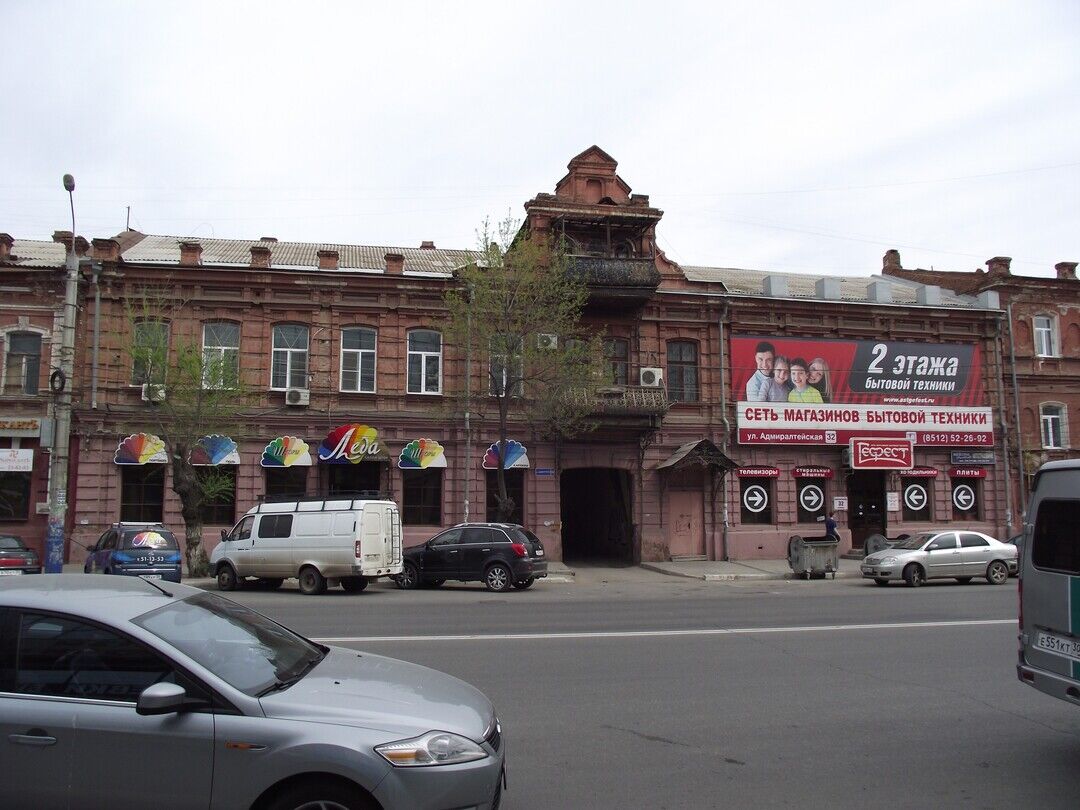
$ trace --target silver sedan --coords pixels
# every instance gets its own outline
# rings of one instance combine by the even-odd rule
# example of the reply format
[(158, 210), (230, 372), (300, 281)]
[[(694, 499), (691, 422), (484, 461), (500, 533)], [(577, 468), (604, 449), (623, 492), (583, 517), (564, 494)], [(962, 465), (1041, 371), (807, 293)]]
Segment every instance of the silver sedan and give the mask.
[(0, 806), (94, 808), (224, 808), (370, 810), (374, 808), (491, 808), (499, 805), (504, 781), (504, 743), (491, 702), (464, 681), (421, 666), (381, 656), (317, 644), (228, 599), (184, 585), (126, 577), (44, 575), (0, 583), (0, 659), (9, 662), (0, 672), (0, 735), (5, 771), (18, 777), (0, 780)]
[(904, 580), (909, 586), (917, 587), (929, 579), (952, 578), (963, 584), (976, 577), (984, 577), (992, 584), (1005, 584), (1010, 574), (1016, 572), (1018, 563), (1017, 546), (1003, 543), (983, 533), (961, 530), (936, 530), (923, 532), (900, 541), (884, 550), (873, 553), (864, 559), (861, 568), (863, 577), (873, 579), (876, 584), (884, 586), (893, 581)]

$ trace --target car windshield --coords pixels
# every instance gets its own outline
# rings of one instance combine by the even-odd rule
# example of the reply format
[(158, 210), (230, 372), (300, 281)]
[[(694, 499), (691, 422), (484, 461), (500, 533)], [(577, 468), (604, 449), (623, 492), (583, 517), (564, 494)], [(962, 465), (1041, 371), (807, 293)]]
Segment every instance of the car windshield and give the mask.
[(240, 691), (255, 696), (289, 686), (301, 678), (326, 655), (320, 647), (248, 608), (211, 593), (201, 593), (183, 600), (179, 600), (135, 618), (133, 622), (179, 650)]
[(148, 528), (136, 530), (124, 530), (121, 548), (128, 550), (159, 550), (163, 549), (178, 550), (178, 545), (174, 535), (169, 530)]
[(11, 536), (0, 536), (0, 550), (24, 550), (25, 547), (17, 537)]
[(910, 550), (919, 549), (934, 536), (934, 534), (925, 532), (907, 538), (892, 544), (891, 548), (896, 549)]

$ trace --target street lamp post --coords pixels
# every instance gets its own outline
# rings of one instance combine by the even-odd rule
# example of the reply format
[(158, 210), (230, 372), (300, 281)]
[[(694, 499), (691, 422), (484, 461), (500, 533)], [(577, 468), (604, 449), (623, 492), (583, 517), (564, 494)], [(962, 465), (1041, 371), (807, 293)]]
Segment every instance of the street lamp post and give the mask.
[(63, 178), (63, 185), (69, 196), (72, 220), (71, 245), (66, 257), (66, 279), (59, 362), (61, 366), (50, 376), (50, 386), (55, 395), (54, 410), (55, 425), (52, 452), (50, 458), (49, 491), (49, 517), (45, 548), (45, 573), (58, 573), (62, 572), (64, 551), (64, 529), (66, 520), (71, 418), (71, 395), (70, 386), (73, 372), (78, 285), (78, 260), (75, 248), (75, 222), (73, 200), (74, 178), (66, 173)]

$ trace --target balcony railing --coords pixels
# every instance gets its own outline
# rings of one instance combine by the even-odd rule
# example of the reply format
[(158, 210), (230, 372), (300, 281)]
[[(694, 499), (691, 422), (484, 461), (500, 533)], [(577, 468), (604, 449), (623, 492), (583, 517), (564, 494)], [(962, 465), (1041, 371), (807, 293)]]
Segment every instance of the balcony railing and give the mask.
[(589, 287), (591, 300), (595, 302), (607, 302), (624, 301), (628, 303), (640, 304), (654, 294), (660, 283), (660, 275), (653, 258), (609, 258), (576, 256), (571, 258), (572, 269), (580, 275)]
[(569, 392), (569, 396), (576, 402), (583, 402), (588, 405), (591, 413), (598, 416), (663, 416), (670, 407), (664, 387), (651, 387), (613, 385), (600, 386), (590, 389), (575, 389)]

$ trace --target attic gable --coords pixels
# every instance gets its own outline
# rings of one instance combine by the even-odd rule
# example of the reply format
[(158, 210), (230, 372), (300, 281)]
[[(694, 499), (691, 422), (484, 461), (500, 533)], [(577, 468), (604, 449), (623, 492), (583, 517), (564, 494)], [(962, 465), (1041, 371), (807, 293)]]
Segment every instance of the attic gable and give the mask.
[(556, 185), (555, 194), (557, 198), (588, 204), (596, 204), (604, 200), (610, 204), (621, 205), (629, 203), (631, 188), (616, 173), (617, 161), (598, 146), (593, 145), (571, 159), (567, 166), (568, 172)]

